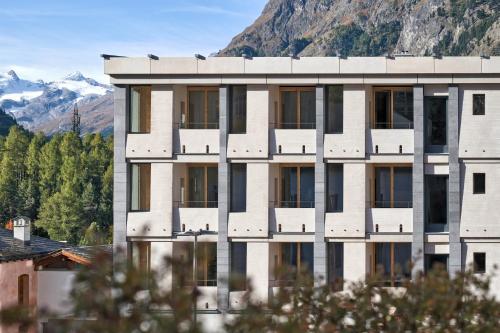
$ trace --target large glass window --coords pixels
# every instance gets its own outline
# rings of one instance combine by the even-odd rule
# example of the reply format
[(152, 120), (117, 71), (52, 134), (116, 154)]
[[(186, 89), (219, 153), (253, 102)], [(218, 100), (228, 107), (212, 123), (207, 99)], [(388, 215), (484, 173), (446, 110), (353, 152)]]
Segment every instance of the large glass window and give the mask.
[(196, 254), (197, 262), (197, 286), (217, 286), (217, 259), (216, 242), (201, 242), (197, 244), (197, 256)]
[(328, 243), (328, 282), (334, 291), (339, 291), (343, 290), (344, 255), (344, 243), (340, 242), (335, 242), (333, 243)]
[(412, 167), (394, 166), (377, 166), (375, 169), (375, 195), (373, 203), (373, 208), (412, 208)]
[(189, 105), (187, 122), (184, 124), (186, 128), (197, 129), (218, 129), (219, 125), (219, 89), (216, 87), (192, 87), (188, 89), (188, 105)]
[(327, 212), (343, 212), (343, 164), (327, 164)]
[(149, 276), (150, 276), (151, 250), (150, 242), (145, 242), (139, 241), (141, 242), (132, 242), (131, 245), (132, 264), (139, 274), (144, 283), (144, 287), (147, 287)]
[(218, 171), (217, 166), (190, 166), (188, 169), (188, 200), (183, 202), (186, 207), (199, 208), (216, 208), (218, 205)]
[(474, 252), (473, 255), (473, 269), (474, 273), (485, 273), (486, 271), (486, 253), (482, 252)]
[(281, 197), (279, 207), (286, 208), (314, 208), (314, 167), (303, 166), (280, 167), (281, 177)]
[(280, 113), (280, 120), (279, 127), (285, 129), (314, 129), (316, 123), (315, 100), (315, 92), (314, 87), (284, 87), (280, 89), (281, 106)]
[(374, 261), (372, 269), (372, 272), (376, 273), (377, 277), (381, 279), (380, 283), (387, 286), (396, 286), (400, 285), (402, 281), (411, 277), (411, 243), (374, 243)]
[(131, 182), (130, 180), (131, 188), (130, 192), (131, 200), (130, 211), (150, 211), (150, 198), (151, 176), (151, 164), (131, 164)]
[(327, 96), (326, 101), (326, 133), (343, 133), (343, 86), (326, 86), (326, 93)]
[(151, 119), (151, 86), (132, 86), (130, 89), (130, 115), (129, 119), (130, 123), (129, 128), (130, 133), (150, 133)]
[(440, 153), (447, 152), (447, 97), (425, 97), (425, 124), (426, 152), (433, 153)]
[(230, 212), (242, 212), (246, 211), (246, 201), (247, 165), (243, 163), (235, 163), (231, 165), (231, 177), (230, 184), (231, 188), (230, 197)]
[(247, 289), (247, 284), (246, 286), (247, 278), (246, 273), (247, 267), (246, 263), (247, 259), (247, 243), (243, 242), (231, 242), (231, 277), (230, 286), (232, 291), (243, 291)]
[(447, 218), (448, 216), (448, 175), (425, 175), (425, 208), (426, 224), (425, 229), (429, 232), (442, 232), (448, 230)]
[(447, 254), (426, 254), (425, 257), (425, 268), (426, 272), (427, 272), (433, 269), (437, 269), (448, 270), (448, 261), (449, 255)]
[(239, 134), (246, 133), (246, 120), (247, 116), (246, 113), (247, 95), (247, 86), (232, 86), (230, 90), (230, 102), (231, 100), (230, 109), (230, 115), (229, 119), (230, 123), (230, 134)]
[(276, 271), (274, 273), (275, 279), (272, 284), (274, 286), (288, 286), (292, 285), (297, 281), (297, 277), (301, 274), (313, 276), (313, 243), (279, 243), (278, 253), (276, 257), (275, 267)]
[(375, 88), (374, 101), (374, 106), (373, 123), (372, 128), (377, 129), (409, 129), (413, 128), (413, 92), (411, 87), (390, 87), (388, 88)]

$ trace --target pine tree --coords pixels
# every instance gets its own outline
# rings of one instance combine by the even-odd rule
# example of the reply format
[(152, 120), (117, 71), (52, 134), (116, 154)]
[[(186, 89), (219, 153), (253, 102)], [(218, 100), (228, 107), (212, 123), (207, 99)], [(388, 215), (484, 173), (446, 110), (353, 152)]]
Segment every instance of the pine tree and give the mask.
[(32, 139), (29, 145), (26, 157), (24, 162), (26, 170), (26, 177), (22, 180), (21, 192), (23, 197), (24, 209), (24, 214), (34, 220), (36, 217), (38, 208), (40, 204), (40, 172), (39, 168), (40, 162), (40, 155), (41, 149), (45, 142), (45, 136), (41, 133), (37, 133)]
[(3, 223), (9, 219), (24, 213), (23, 208), (24, 208), (21, 185), (26, 173), (26, 169), (24, 163), (24, 158), (29, 142), (27, 135), (17, 125), (10, 128), (9, 133), (5, 141), (3, 149), (2, 159), (0, 163), (0, 223)]
[(40, 155), (39, 167), (40, 181), (40, 190), (41, 204), (60, 189), (60, 170), (62, 162), (61, 153), (59, 147), (62, 140), (62, 135), (55, 134), (51, 139), (51, 140), (42, 147)]

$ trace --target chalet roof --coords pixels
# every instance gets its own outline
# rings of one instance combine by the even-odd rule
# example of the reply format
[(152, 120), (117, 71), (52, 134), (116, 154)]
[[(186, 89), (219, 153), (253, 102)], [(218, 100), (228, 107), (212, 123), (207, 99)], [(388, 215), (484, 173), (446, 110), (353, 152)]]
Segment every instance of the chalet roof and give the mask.
[(21, 241), (14, 238), (13, 235), (13, 231), (8, 229), (0, 228), (0, 263), (3, 262), (31, 259), (48, 253), (68, 247), (68, 244), (33, 235), (31, 235), (31, 239), (29, 244), (25, 244)]
[(106, 254), (112, 256), (112, 245), (85, 246), (75, 247), (68, 246), (67, 243), (51, 240), (47, 238), (31, 235), (31, 240), (29, 244), (25, 244), (21, 241), (14, 238), (12, 230), (0, 228), (0, 263), (5, 262), (38, 258), (49, 254), (53, 254), (58, 252), (68, 256), (76, 257), (75, 259), (81, 263), (90, 262), (93, 256), (97, 252), (101, 252)]

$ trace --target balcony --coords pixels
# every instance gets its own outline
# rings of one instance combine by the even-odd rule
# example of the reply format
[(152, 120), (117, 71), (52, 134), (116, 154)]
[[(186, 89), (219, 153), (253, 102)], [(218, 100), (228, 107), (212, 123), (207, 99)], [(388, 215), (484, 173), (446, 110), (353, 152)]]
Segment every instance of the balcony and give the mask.
[(270, 136), (270, 150), (272, 154), (316, 154), (316, 129), (272, 129)]
[(183, 128), (180, 126), (174, 130), (174, 152), (177, 154), (191, 154), (195, 155), (204, 154), (219, 154), (219, 129), (205, 129)]
[(369, 154), (414, 154), (414, 130), (409, 128), (407, 129), (369, 129), (367, 146)]
[(174, 206), (174, 230), (178, 231), (197, 230), (203, 230), (218, 231), (218, 213), (217, 202), (176, 202)]
[(280, 202), (270, 202), (270, 231), (277, 233), (283, 232), (284, 233), (314, 232), (315, 228), (314, 224), (315, 218), (314, 202), (301, 202), (299, 208), (296, 208), (297, 202), (285, 201)]
[(413, 210), (411, 207), (411, 202), (401, 202), (398, 206), (402, 207), (407, 206), (404, 208), (394, 208), (380, 207), (383, 206), (388, 206), (385, 204), (376, 206), (372, 208), (368, 208), (367, 217), (367, 222), (366, 231), (369, 233), (383, 232), (381, 233), (396, 233), (403, 232), (407, 233), (413, 231)]

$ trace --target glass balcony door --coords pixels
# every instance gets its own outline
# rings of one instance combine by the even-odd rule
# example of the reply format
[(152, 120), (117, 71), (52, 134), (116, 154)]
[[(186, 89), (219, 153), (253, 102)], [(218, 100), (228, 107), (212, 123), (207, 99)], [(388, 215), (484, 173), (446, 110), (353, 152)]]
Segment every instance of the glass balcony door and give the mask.
[(372, 265), (372, 271), (380, 281), (381, 285), (394, 287), (400, 285), (403, 280), (410, 279), (411, 275), (410, 262), (411, 264), (411, 243), (374, 243), (373, 247), (374, 253), (374, 257)]
[(281, 178), (281, 198), (279, 203), (279, 207), (284, 208), (314, 208), (314, 167), (304, 166), (285, 166), (280, 168)]
[(425, 230), (428, 232), (443, 232), (448, 231), (448, 225), (447, 221), (448, 215), (448, 175), (425, 175)]
[(404, 166), (376, 166), (374, 171), (375, 187), (374, 199), (372, 203), (372, 207), (377, 208), (411, 208), (413, 195), (412, 190), (412, 167)]
[(374, 104), (372, 118), (372, 129), (413, 129), (413, 92), (411, 87), (381, 87), (374, 89)]
[(275, 278), (270, 285), (277, 286), (292, 286), (300, 275), (306, 275), (313, 276), (313, 243), (294, 243), (279, 243), (278, 253), (275, 258), (275, 270), (274, 274)]
[(280, 92), (281, 106), (279, 112), (279, 128), (286, 129), (315, 129), (316, 122), (315, 99), (315, 92), (314, 87), (281, 87)]
[(192, 87), (188, 89), (188, 117), (183, 127), (193, 129), (218, 129), (219, 125), (219, 91), (218, 87)]
[(216, 166), (192, 166), (188, 168), (188, 200), (183, 202), (185, 207), (198, 208), (216, 208), (218, 205), (218, 171)]

